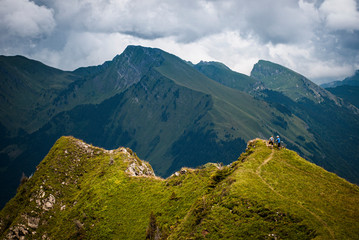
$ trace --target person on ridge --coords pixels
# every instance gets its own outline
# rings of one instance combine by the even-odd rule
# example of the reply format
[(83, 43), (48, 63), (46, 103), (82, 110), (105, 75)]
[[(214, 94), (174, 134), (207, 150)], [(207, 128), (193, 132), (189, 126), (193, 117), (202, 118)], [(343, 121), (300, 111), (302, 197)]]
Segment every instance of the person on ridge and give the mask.
[(269, 139), (269, 144), (273, 146), (274, 144), (274, 139), (272, 135)]
[(281, 142), (280, 138), (279, 137), (278, 135), (276, 140), (278, 148), (280, 148)]

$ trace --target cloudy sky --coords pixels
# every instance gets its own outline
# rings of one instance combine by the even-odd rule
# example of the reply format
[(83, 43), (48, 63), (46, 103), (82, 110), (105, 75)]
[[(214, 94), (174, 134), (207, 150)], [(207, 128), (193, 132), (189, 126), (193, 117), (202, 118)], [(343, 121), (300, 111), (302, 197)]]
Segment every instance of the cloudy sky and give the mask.
[(253, 66), (260, 58), (279, 63), (300, 73), (317, 83), (341, 79), (353, 74), (359, 67), (359, 0), (194, 0), (0, 0), (0, 55), (23, 55), (64, 70), (73, 70), (81, 66), (98, 65), (122, 52), (127, 45), (138, 45), (161, 48), (195, 64), (201, 60), (222, 62), (234, 70), (249, 75)]

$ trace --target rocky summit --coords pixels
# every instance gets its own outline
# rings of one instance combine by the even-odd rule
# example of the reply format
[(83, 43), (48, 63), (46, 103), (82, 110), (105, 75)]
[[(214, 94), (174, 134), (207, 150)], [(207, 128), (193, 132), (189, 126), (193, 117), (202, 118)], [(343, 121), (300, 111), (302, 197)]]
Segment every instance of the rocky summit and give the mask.
[(303, 159), (295, 152), (285, 148), (279, 149), (275, 146), (268, 145), (266, 141), (259, 139), (249, 141), (245, 153), (229, 165), (218, 163), (209, 163), (197, 168), (183, 168), (166, 179), (156, 177), (150, 164), (139, 159), (131, 149), (121, 147), (114, 150), (107, 150), (93, 146), (73, 137), (60, 137), (31, 177), (24, 177), (15, 197), (10, 200), (0, 213), (0, 239), (359, 239), (359, 187)]

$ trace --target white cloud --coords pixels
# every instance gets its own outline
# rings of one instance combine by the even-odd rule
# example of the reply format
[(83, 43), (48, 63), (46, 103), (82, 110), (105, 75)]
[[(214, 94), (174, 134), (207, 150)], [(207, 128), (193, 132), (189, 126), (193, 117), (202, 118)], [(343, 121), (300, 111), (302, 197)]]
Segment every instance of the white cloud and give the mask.
[(350, 31), (355, 30), (359, 30), (359, 12), (357, 9), (357, 5), (355, 0), (325, 0), (321, 6), (320, 10), (324, 17), (326, 22), (326, 25), (330, 28), (334, 30), (348, 30)]
[(338, 80), (350, 75), (354, 72), (355, 68), (353, 66), (344, 64), (340, 64), (336, 61), (332, 59), (321, 59), (315, 57), (315, 48), (309, 48), (304, 45), (300, 48), (296, 45), (269, 45), (267, 49), (270, 49), (270, 59), (273, 61), (293, 70), (301, 74), (310, 79), (317, 79), (317, 83), (321, 83), (329, 80)]
[(116, 54), (120, 54), (125, 48), (129, 44), (136, 42), (133, 37), (117, 33), (108, 34), (104, 33), (78, 32), (71, 32), (67, 38), (65, 46), (59, 50), (54, 50), (47, 48), (45, 48), (40, 51), (34, 52), (31, 56), (51, 66), (60, 66), (61, 69), (66, 70), (73, 70), (79, 67), (98, 65), (113, 58)]
[(45, 7), (41, 7), (30, 1), (26, 0), (0, 0), (0, 33), (3, 35), (2, 38), (7, 37), (33, 38), (37, 38), (43, 35), (49, 35), (56, 25), (54, 20), (52, 11)]

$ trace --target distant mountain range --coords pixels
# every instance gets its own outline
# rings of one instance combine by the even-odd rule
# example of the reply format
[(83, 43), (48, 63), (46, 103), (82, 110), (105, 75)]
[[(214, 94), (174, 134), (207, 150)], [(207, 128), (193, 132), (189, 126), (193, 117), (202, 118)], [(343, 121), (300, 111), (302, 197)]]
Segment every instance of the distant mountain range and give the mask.
[(0, 235), (3, 239), (206, 239), (357, 239), (359, 235), (359, 223), (357, 219), (359, 212), (359, 187), (305, 160), (293, 151), (269, 146), (264, 140), (256, 139), (249, 142), (246, 152), (228, 166), (217, 163), (208, 163), (196, 169), (182, 168), (166, 179), (155, 177), (151, 165), (139, 159), (131, 149), (121, 148), (109, 151), (86, 143), (72, 137), (61, 137), (53, 146), (46, 157), (38, 166), (34, 175), (28, 179), (24, 177), (17, 193), (0, 212)]
[(359, 108), (359, 70), (357, 70), (353, 76), (347, 78), (342, 81), (337, 81), (320, 85), (330, 92), (349, 102)]
[(111, 149), (121, 146), (129, 147), (135, 151), (141, 159), (149, 161), (158, 175), (166, 177), (183, 167), (195, 167), (210, 162), (230, 163), (245, 150), (247, 141), (257, 137), (268, 138), (272, 135), (280, 135), (286, 146), (296, 151), (303, 157), (355, 183), (359, 183), (359, 150), (357, 146), (359, 139), (359, 110), (353, 104), (338, 97), (313, 83), (301, 75), (279, 65), (265, 61), (259, 61), (254, 67), (250, 76), (234, 72), (221, 63), (211, 62), (204, 62), (194, 65), (161, 50), (136, 46), (128, 46), (123, 53), (99, 66), (81, 68), (71, 72), (62, 71), (20, 56), (10, 57), (0, 56), (0, 137), (0, 152), (1, 162), (0, 169), (1, 201), (2, 205), (14, 195), (23, 171), (27, 176), (34, 172), (36, 166), (47, 153), (57, 139), (64, 135), (70, 135), (100, 147)]
[(335, 81), (327, 83), (326, 83), (319, 85), (323, 88), (334, 88), (336, 87), (345, 85), (350, 86), (359, 86), (359, 70), (357, 70), (353, 76), (348, 77), (341, 81)]

